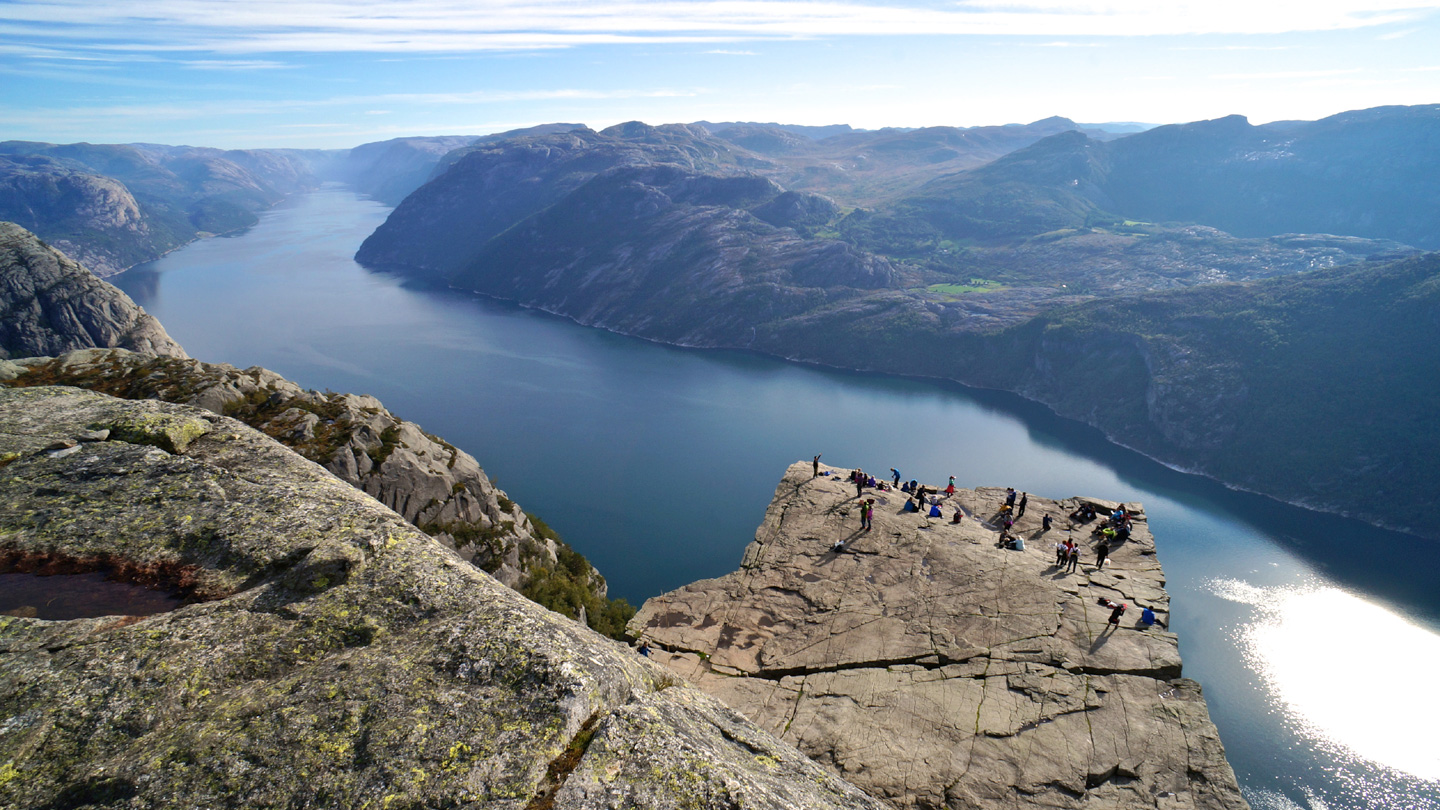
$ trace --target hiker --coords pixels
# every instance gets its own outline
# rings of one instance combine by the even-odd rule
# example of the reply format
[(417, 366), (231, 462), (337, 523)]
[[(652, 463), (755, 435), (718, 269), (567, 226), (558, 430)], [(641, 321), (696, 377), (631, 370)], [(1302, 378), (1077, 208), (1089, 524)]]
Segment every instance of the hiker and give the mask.
[(1118, 628), (1121, 616), (1125, 611), (1128, 606), (1124, 603), (1113, 604), (1113, 608), (1107, 623)]
[(873, 527), (874, 499), (867, 499), (861, 508), (862, 516), (862, 525), (865, 531), (870, 531)]
[(1071, 542), (1069, 544), (1069, 552), (1067, 564), (1067, 572), (1074, 572), (1078, 570), (1078, 567), (1080, 555), (1078, 546)]
[(928, 513), (929, 517), (943, 517), (938, 503), (935, 503), (930, 506), (930, 509)]
[(642, 640), (638, 646), (637, 651), (640, 655), (649, 658), (651, 649), (648, 640)]
[(1051, 515), (1047, 513), (1042, 517), (1042, 533), (1048, 532), (1052, 526), (1052, 520)]
[(856, 488), (856, 497), (858, 498), (862, 496), (865, 483), (865, 477), (863, 471), (857, 469), (854, 474), (854, 481)]
[(962, 522), (963, 514), (963, 510), (958, 506), (957, 506), (953, 517), (951, 521), (952, 524), (958, 524)]
[(1105, 561), (1110, 551), (1110, 547), (1108, 539), (1102, 539), (1095, 549), (1096, 553), (1096, 570), (1102, 569)]
[(1064, 541), (1059, 541), (1055, 544), (1056, 554), (1056, 558), (1055, 565), (1058, 569), (1064, 566), (1068, 558), (1069, 551), (1068, 547)]
[(818, 454), (814, 456), (812, 463), (812, 477), (819, 477), (819, 462), (822, 454)]
[(901, 473), (895, 468), (891, 468), (891, 472), (893, 477), (893, 486), (899, 487), (901, 483)]
[(1028, 493), (1022, 493), (1016, 514), (1017, 519), (1023, 516), (1028, 502)]
[(1148, 627), (1152, 626), (1156, 623), (1157, 619), (1153, 609), (1148, 606), (1142, 609), (1141, 619), (1142, 623)]

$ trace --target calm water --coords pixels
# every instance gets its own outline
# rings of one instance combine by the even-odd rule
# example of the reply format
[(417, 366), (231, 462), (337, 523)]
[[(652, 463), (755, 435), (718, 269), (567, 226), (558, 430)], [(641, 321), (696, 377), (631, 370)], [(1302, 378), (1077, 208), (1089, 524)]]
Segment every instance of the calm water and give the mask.
[(1010, 485), (1053, 498), (1080, 494), (1145, 502), (1167, 574), (1187, 676), (1201, 681), (1240, 782), (1256, 808), (1440, 808), (1440, 712), (1431, 681), (1440, 670), (1440, 545), (1293, 508), (1180, 474), (1107, 444), (1097, 433), (1014, 397), (924, 381), (868, 376), (804, 367), (740, 353), (680, 350), (580, 327), (563, 320), (455, 293), (411, 288), (396, 278), (366, 272), (350, 259), (360, 242), (384, 219), (388, 209), (332, 187), (273, 209), (245, 235), (202, 241), (114, 280), (158, 318), (192, 355), (211, 362), (267, 366), (308, 387), (377, 395), (390, 409), (474, 454), (511, 497), (545, 519), (608, 577), (612, 593), (632, 601), (735, 569), (787, 464), (824, 452), (824, 461), (941, 482), (953, 473), (963, 486)]

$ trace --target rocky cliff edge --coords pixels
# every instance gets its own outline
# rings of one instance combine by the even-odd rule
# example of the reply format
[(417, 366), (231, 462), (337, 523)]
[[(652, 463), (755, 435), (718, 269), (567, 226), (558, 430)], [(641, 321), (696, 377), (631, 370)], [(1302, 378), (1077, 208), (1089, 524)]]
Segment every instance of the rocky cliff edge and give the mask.
[(15, 223), (0, 222), (0, 358), (59, 354), (70, 350), (91, 347), (120, 347), (147, 354), (186, 357), (184, 350), (167, 334), (159, 322), (118, 289), (94, 276), (85, 268)]
[(237, 421), (193, 407), (124, 400), (71, 388), (0, 389), (0, 547), (11, 567), (105, 567), (166, 578), (202, 601), (163, 615), (57, 621), (0, 616), (0, 806), (462, 808), (877, 807), (881, 806), (715, 701), (614, 643), (533, 604), (488, 577), (366, 495)]
[[(1176, 636), (1164, 630), (1170, 609), (1163, 574), (1141, 506), (1127, 505), (1135, 515), (1133, 536), (1115, 547), (1103, 569), (1097, 569), (1089, 524), (1067, 533), (1068, 517), (1084, 500), (1108, 510), (1119, 504), (1087, 498), (1055, 501), (1033, 496), (1014, 530), (1026, 540), (1025, 550), (1003, 550), (996, 545), (1004, 489), (961, 490), (944, 502), (942, 519), (903, 511), (904, 494), (867, 489), (864, 497), (875, 499), (873, 531), (862, 531), (856, 490), (838, 469), (813, 479), (809, 462), (790, 466), (738, 571), (649, 599), (630, 624), (631, 633), (656, 643), (655, 659), (873, 795), (905, 808), (1139, 808), (1239, 810), (1246, 807), (1197, 683), (1183, 678)], [(1055, 544), (1069, 534), (1081, 545), (1083, 561), (1074, 573), (1055, 565)], [(1101, 598), (1129, 604), (1118, 627), (1111, 627)], [(1159, 623), (1149, 627), (1140, 622), (1142, 606), (1154, 609)], [(961, 524), (950, 523), (957, 504), (966, 512)], [(1049, 533), (1041, 531), (1046, 514), (1055, 522)]]

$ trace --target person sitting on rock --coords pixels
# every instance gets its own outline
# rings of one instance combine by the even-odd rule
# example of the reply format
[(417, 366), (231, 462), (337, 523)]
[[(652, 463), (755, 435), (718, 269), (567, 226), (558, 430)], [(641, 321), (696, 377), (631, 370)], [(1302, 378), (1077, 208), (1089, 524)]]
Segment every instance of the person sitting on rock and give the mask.
[(932, 503), (927, 516), (938, 518), (943, 516), (938, 503)]
[(962, 522), (963, 514), (963, 510), (957, 506), (953, 518), (952, 516), (951, 524), (958, 524)]

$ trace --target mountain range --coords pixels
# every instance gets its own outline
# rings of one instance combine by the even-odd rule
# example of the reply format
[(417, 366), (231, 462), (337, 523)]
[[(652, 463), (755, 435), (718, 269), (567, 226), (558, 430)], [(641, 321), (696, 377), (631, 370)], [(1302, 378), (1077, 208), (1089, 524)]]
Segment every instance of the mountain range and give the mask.
[[(1363, 110), (1318, 121), (1252, 127), (1239, 116), (1100, 139), (1056, 118), (1004, 132), (922, 130), (835, 134), (818, 141), (775, 127), (622, 124), (599, 132), (575, 128), (468, 147), (399, 205), (356, 255), (369, 266), (521, 303), (615, 331), (683, 345), (740, 348), (849, 368), (940, 377), (1021, 393), (1105, 430), (1112, 439), (1175, 465), (1284, 499), (1428, 534), (1440, 510), (1433, 473), (1412, 452), (1432, 441), (1423, 403), (1440, 394), (1420, 351), (1386, 352), (1387, 345), (1422, 346), (1440, 335), (1426, 305), (1435, 263), (1415, 256), (1436, 243), (1440, 208), (1434, 152), (1422, 146), (1440, 135), (1440, 107)], [(1416, 432), (1369, 431), (1347, 376), (1327, 373), (1364, 357), (1366, 370), (1414, 386), (1385, 406), (1385, 418), (1420, 426)], [(812, 168), (816, 156), (844, 150), (889, 168), (833, 180)], [(1275, 444), (1323, 414), (1328, 431), (1320, 456)], [(1378, 506), (1398, 483), (1414, 499), (1402, 516)], [(1276, 380), (1302, 386), (1310, 395), (1297, 402), (1268, 385)], [(1397, 299), (1421, 303), (1398, 321), (1391, 311)], [(1175, 323), (1138, 316), (1169, 309)]]

